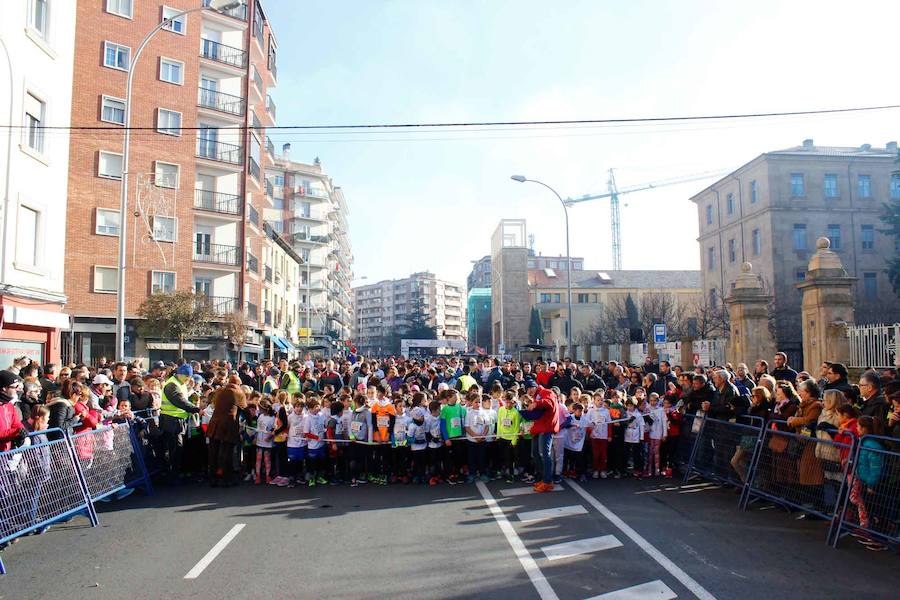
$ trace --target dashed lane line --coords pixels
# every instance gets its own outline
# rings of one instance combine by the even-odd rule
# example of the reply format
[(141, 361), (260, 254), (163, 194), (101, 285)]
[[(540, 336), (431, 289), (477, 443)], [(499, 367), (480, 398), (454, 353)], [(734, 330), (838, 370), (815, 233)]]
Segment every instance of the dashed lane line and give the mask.
[(660, 580), (656, 580), (650, 582), (607, 593), (593, 597), (587, 600), (671, 600), (677, 598), (677, 594), (673, 591)]
[(213, 561), (225, 548), (241, 531), (247, 524), (236, 524), (232, 529), (223, 536), (210, 550), (184, 577), (184, 579), (196, 579)]
[(559, 560), (573, 557), (589, 553), (611, 549), (624, 546), (614, 535), (605, 535), (603, 536), (589, 538), (551, 545), (542, 547), (541, 550), (549, 561)]

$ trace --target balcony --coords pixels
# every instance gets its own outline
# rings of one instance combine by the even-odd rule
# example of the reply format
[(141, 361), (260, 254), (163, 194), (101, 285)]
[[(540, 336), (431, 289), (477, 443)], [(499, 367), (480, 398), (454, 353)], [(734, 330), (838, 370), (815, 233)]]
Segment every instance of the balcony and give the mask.
[(264, 89), (263, 82), (258, 70), (255, 66), (251, 69), (253, 82), (260, 94), (261, 95)]
[(265, 281), (269, 282), (270, 284), (273, 280), (273, 271), (271, 267), (271, 266), (266, 265), (264, 268), (264, 275)]
[(247, 65), (247, 53), (242, 49), (229, 46), (220, 43), (213, 40), (202, 38), (201, 43), (200, 56), (207, 59), (240, 69), (245, 69)]
[(246, 312), (248, 320), (254, 321), (258, 321), (258, 305), (248, 302), (246, 304)]
[(268, 310), (264, 310), (264, 324), (268, 326), (271, 326), (272, 322), (272, 312)]
[(322, 188), (312, 188), (306, 189), (302, 187), (298, 187), (296, 194), (302, 197), (311, 197), (323, 199), (329, 199), (329, 196), (326, 190)]
[(258, 181), (260, 180), (260, 168), (258, 164), (255, 159), (251, 156), (249, 159), (248, 168), (249, 173), (252, 177)]
[(207, 302), (215, 314), (223, 316), (234, 313), (237, 305), (238, 299), (233, 297), (200, 296), (196, 300)]
[(266, 140), (266, 149), (269, 155), (273, 162), (274, 162), (276, 156), (275, 152), (275, 148), (274, 144), (271, 139), (267, 135)]
[(267, 94), (266, 99), (266, 108), (271, 117), (274, 123), (276, 119), (276, 106), (271, 96)]
[(242, 97), (200, 87), (199, 91), (198, 106), (225, 113), (238, 116), (243, 116), (244, 114), (246, 103)]
[(249, 222), (258, 228), (260, 225), (259, 213), (252, 205), (248, 205), (248, 218)]
[(259, 273), (259, 259), (250, 253), (248, 251), (247, 256), (247, 271), (254, 273)]
[(233, 266), (240, 266), (240, 247), (234, 246), (217, 244), (195, 243), (193, 251), (193, 260), (197, 262)]
[(237, 165), (242, 164), (242, 150), (241, 146), (217, 141), (213, 139), (198, 137), (196, 156), (200, 158)]
[(271, 181), (267, 179), (265, 183), (265, 192), (268, 197), (274, 199), (274, 186)]
[[(217, 10), (216, 12), (229, 16), (242, 21), (248, 21), (247, 5), (243, 4), (227, 10)], [(203, 7), (210, 7), (211, 0), (203, 0)]]
[(222, 193), (206, 190), (196, 189), (194, 196), (194, 208), (223, 214), (236, 215), (240, 214), (240, 197), (235, 195)]

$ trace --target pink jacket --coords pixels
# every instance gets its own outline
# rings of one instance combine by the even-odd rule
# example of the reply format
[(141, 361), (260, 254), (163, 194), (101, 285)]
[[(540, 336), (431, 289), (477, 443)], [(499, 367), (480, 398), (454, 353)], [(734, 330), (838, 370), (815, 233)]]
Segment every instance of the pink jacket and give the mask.
[(0, 404), (0, 453), (12, 449), (12, 442), (18, 435), (20, 430), (24, 428), (17, 410), (12, 402)]

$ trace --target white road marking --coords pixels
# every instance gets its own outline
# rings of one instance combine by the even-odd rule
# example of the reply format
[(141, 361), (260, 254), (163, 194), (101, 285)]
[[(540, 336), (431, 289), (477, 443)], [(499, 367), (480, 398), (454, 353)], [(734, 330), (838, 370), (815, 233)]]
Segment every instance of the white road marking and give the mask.
[(548, 520), (560, 517), (570, 516), (584, 514), (588, 514), (588, 511), (581, 505), (573, 505), (569, 506), (565, 506), (539, 510), (522, 512), (517, 514), (519, 521), (525, 523)]
[(657, 580), (592, 597), (588, 600), (671, 600), (677, 598), (676, 594), (660, 580)]
[(568, 482), (569, 487), (577, 493), (652, 558), (680, 582), (700, 600), (716, 600), (715, 596), (705, 589), (701, 585), (645, 539), (614, 513), (575, 482)]
[[(500, 494), (505, 497), (512, 497), (537, 493), (532, 486), (526, 486), (522, 487), (510, 488), (500, 490)], [(556, 485), (552, 491), (557, 492), (565, 490), (561, 485)]]
[(542, 547), (541, 550), (549, 561), (563, 559), (598, 551), (606, 550), (623, 546), (623, 544), (613, 535), (602, 536), (584, 539)]
[(679, 491), (678, 494), (685, 494), (694, 493), (712, 490), (721, 489), (721, 486), (709, 486), (711, 487), (700, 488), (688, 490)]
[(490, 493), (486, 485), (482, 482), (477, 482), (476, 485), (493, 516), (542, 600), (560, 600), (550, 585), (502, 510)]
[(236, 524), (228, 533), (213, 546), (210, 550), (184, 577), (184, 579), (196, 579), (205, 569), (225, 548), (240, 532), (247, 524)]

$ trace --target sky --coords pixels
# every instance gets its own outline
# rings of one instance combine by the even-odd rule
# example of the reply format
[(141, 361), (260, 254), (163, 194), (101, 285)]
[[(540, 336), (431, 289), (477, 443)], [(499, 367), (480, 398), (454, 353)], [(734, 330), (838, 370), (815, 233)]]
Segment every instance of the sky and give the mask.
[[(264, 6), (278, 41), (278, 86), (274, 92), (279, 126), (297, 125), (593, 119), (774, 112), (898, 104), (900, 81), (896, 76), (896, 23), (900, 21), (900, 2), (764, 1), (751, 2), (665, 1), (400, 0), (269, 0)], [(464, 283), (473, 261), (490, 253), (490, 236), (502, 218), (525, 218), (537, 253), (565, 255), (564, 211), (551, 192), (535, 184), (513, 182), (509, 176), (519, 174), (545, 182), (565, 198), (605, 192), (610, 167), (620, 188), (738, 167), (764, 152), (795, 146), (812, 137), (817, 145), (876, 146), (900, 138), (900, 110), (845, 115), (621, 126), (404, 131), (269, 131), (277, 148), (290, 141), (293, 159), (310, 163), (316, 156), (348, 200), (355, 286), (429, 270), (441, 278)], [(623, 263), (625, 269), (699, 269), (697, 208), (689, 199), (716, 179), (707, 179), (621, 196)], [(584, 257), (587, 269), (611, 269), (610, 204), (606, 198), (571, 208), (571, 255)]]

